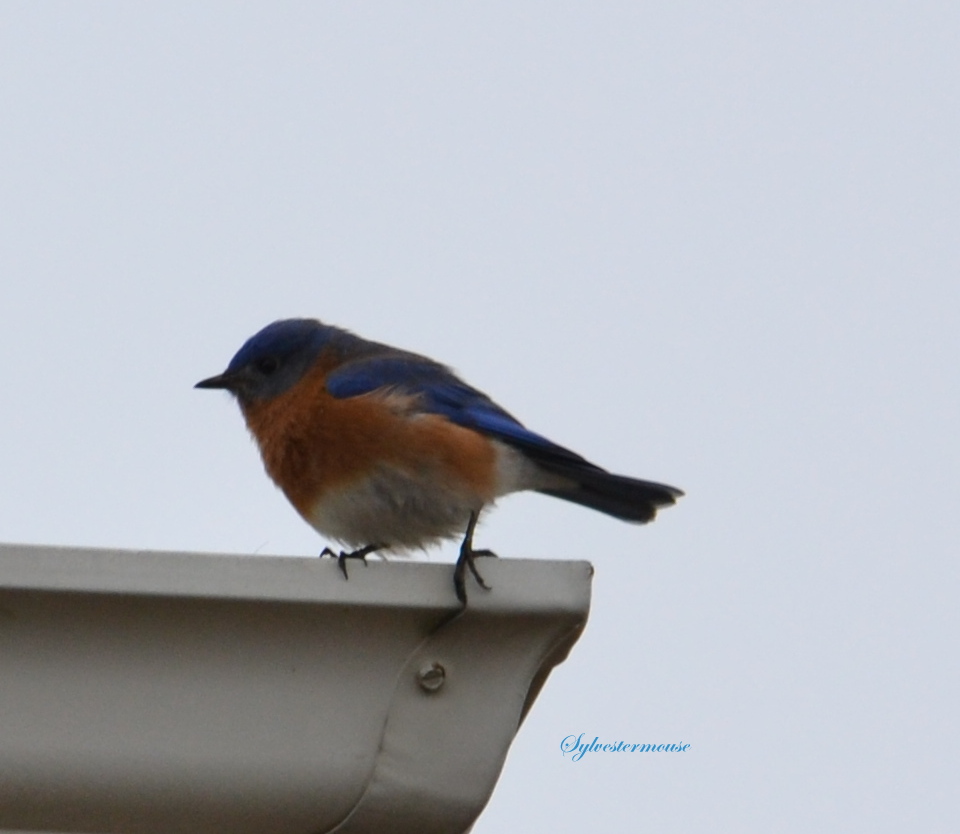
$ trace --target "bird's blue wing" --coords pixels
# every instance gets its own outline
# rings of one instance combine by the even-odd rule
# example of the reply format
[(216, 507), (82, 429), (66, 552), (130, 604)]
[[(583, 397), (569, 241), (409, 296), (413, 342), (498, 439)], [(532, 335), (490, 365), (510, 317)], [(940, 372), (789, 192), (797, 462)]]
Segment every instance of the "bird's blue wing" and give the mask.
[(327, 377), (327, 391), (336, 398), (354, 397), (385, 388), (418, 397), (418, 408), (424, 412), (443, 415), (452, 422), (502, 441), (543, 462), (545, 458), (595, 468), (580, 456), (529, 430), (487, 396), (458, 379), (450, 369), (423, 357), (409, 354), (367, 357), (347, 363), (332, 371)]

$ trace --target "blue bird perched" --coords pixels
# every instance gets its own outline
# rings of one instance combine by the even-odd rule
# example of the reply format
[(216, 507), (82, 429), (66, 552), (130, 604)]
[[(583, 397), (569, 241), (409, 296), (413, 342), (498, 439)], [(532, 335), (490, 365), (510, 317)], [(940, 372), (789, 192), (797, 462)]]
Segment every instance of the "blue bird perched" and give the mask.
[(259, 445), (266, 470), (304, 519), (320, 533), (356, 550), (339, 553), (339, 563), (346, 576), (345, 558), (362, 558), (374, 551), (418, 548), (464, 534), (454, 575), (456, 595), (465, 604), (465, 573), (468, 568), (481, 586), (486, 587), (474, 563), (475, 555), (493, 555), (473, 548), (473, 533), (481, 511), (499, 497), (519, 490), (532, 490), (589, 507), (633, 523), (651, 522), (658, 508), (674, 504), (683, 491), (667, 485), (613, 474), (528, 429), (483, 393), (462, 382), (448, 367), (426, 357), (367, 340), (312, 319), (289, 319), (269, 324), (243, 344), (223, 373), (197, 383), (196, 388), (226, 389), (236, 396), (249, 429)]

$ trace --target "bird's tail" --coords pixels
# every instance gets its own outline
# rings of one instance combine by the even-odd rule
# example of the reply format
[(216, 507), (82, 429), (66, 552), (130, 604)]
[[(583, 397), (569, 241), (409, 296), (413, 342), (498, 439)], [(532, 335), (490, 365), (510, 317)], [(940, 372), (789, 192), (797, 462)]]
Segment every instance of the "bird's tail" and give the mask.
[(516, 449), (529, 461), (537, 466), (546, 477), (532, 488), (541, 493), (583, 505), (629, 522), (646, 523), (654, 519), (658, 508), (672, 505), (684, 494), (680, 489), (664, 484), (613, 474), (591, 463), (581, 456), (526, 429), (514, 419), (491, 404), (491, 410), (472, 414), (470, 426)]
[(654, 519), (658, 508), (673, 505), (684, 493), (679, 489), (663, 484), (613, 474), (600, 469), (572, 466), (545, 466), (553, 474), (560, 475), (570, 482), (570, 486), (537, 490), (542, 493), (582, 505), (630, 522), (646, 523)]

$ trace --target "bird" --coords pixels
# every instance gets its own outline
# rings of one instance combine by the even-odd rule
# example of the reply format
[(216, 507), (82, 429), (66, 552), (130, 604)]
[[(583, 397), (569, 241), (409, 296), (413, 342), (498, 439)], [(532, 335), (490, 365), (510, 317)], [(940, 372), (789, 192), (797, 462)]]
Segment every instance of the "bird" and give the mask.
[(335, 555), (345, 577), (347, 560), (380, 551), (407, 552), (463, 536), (454, 572), (454, 592), (462, 605), (466, 605), (466, 571), (488, 591), (474, 558), (496, 554), (473, 548), (473, 536), (480, 514), (498, 498), (517, 491), (531, 490), (600, 511), (624, 521), (642, 524), (653, 520), (658, 509), (672, 505), (685, 493), (670, 485), (613, 474), (528, 428), (481, 391), (464, 382), (450, 368), (431, 358), (370, 340), (312, 318), (275, 320), (247, 340), (221, 373), (198, 382), (194, 388), (227, 390), (236, 398), (248, 428), (257, 444), (267, 473), (306, 522), (324, 536), (347, 548), (336, 554), (327, 546), (320, 555)]

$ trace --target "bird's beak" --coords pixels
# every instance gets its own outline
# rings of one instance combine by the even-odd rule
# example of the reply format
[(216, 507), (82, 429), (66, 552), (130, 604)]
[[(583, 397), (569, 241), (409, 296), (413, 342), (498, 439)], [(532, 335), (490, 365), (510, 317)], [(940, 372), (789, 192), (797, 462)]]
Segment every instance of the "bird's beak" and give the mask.
[(232, 374), (228, 372), (227, 372), (205, 379), (195, 384), (194, 388), (201, 389), (219, 389), (234, 390), (237, 381), (236, 374)]

